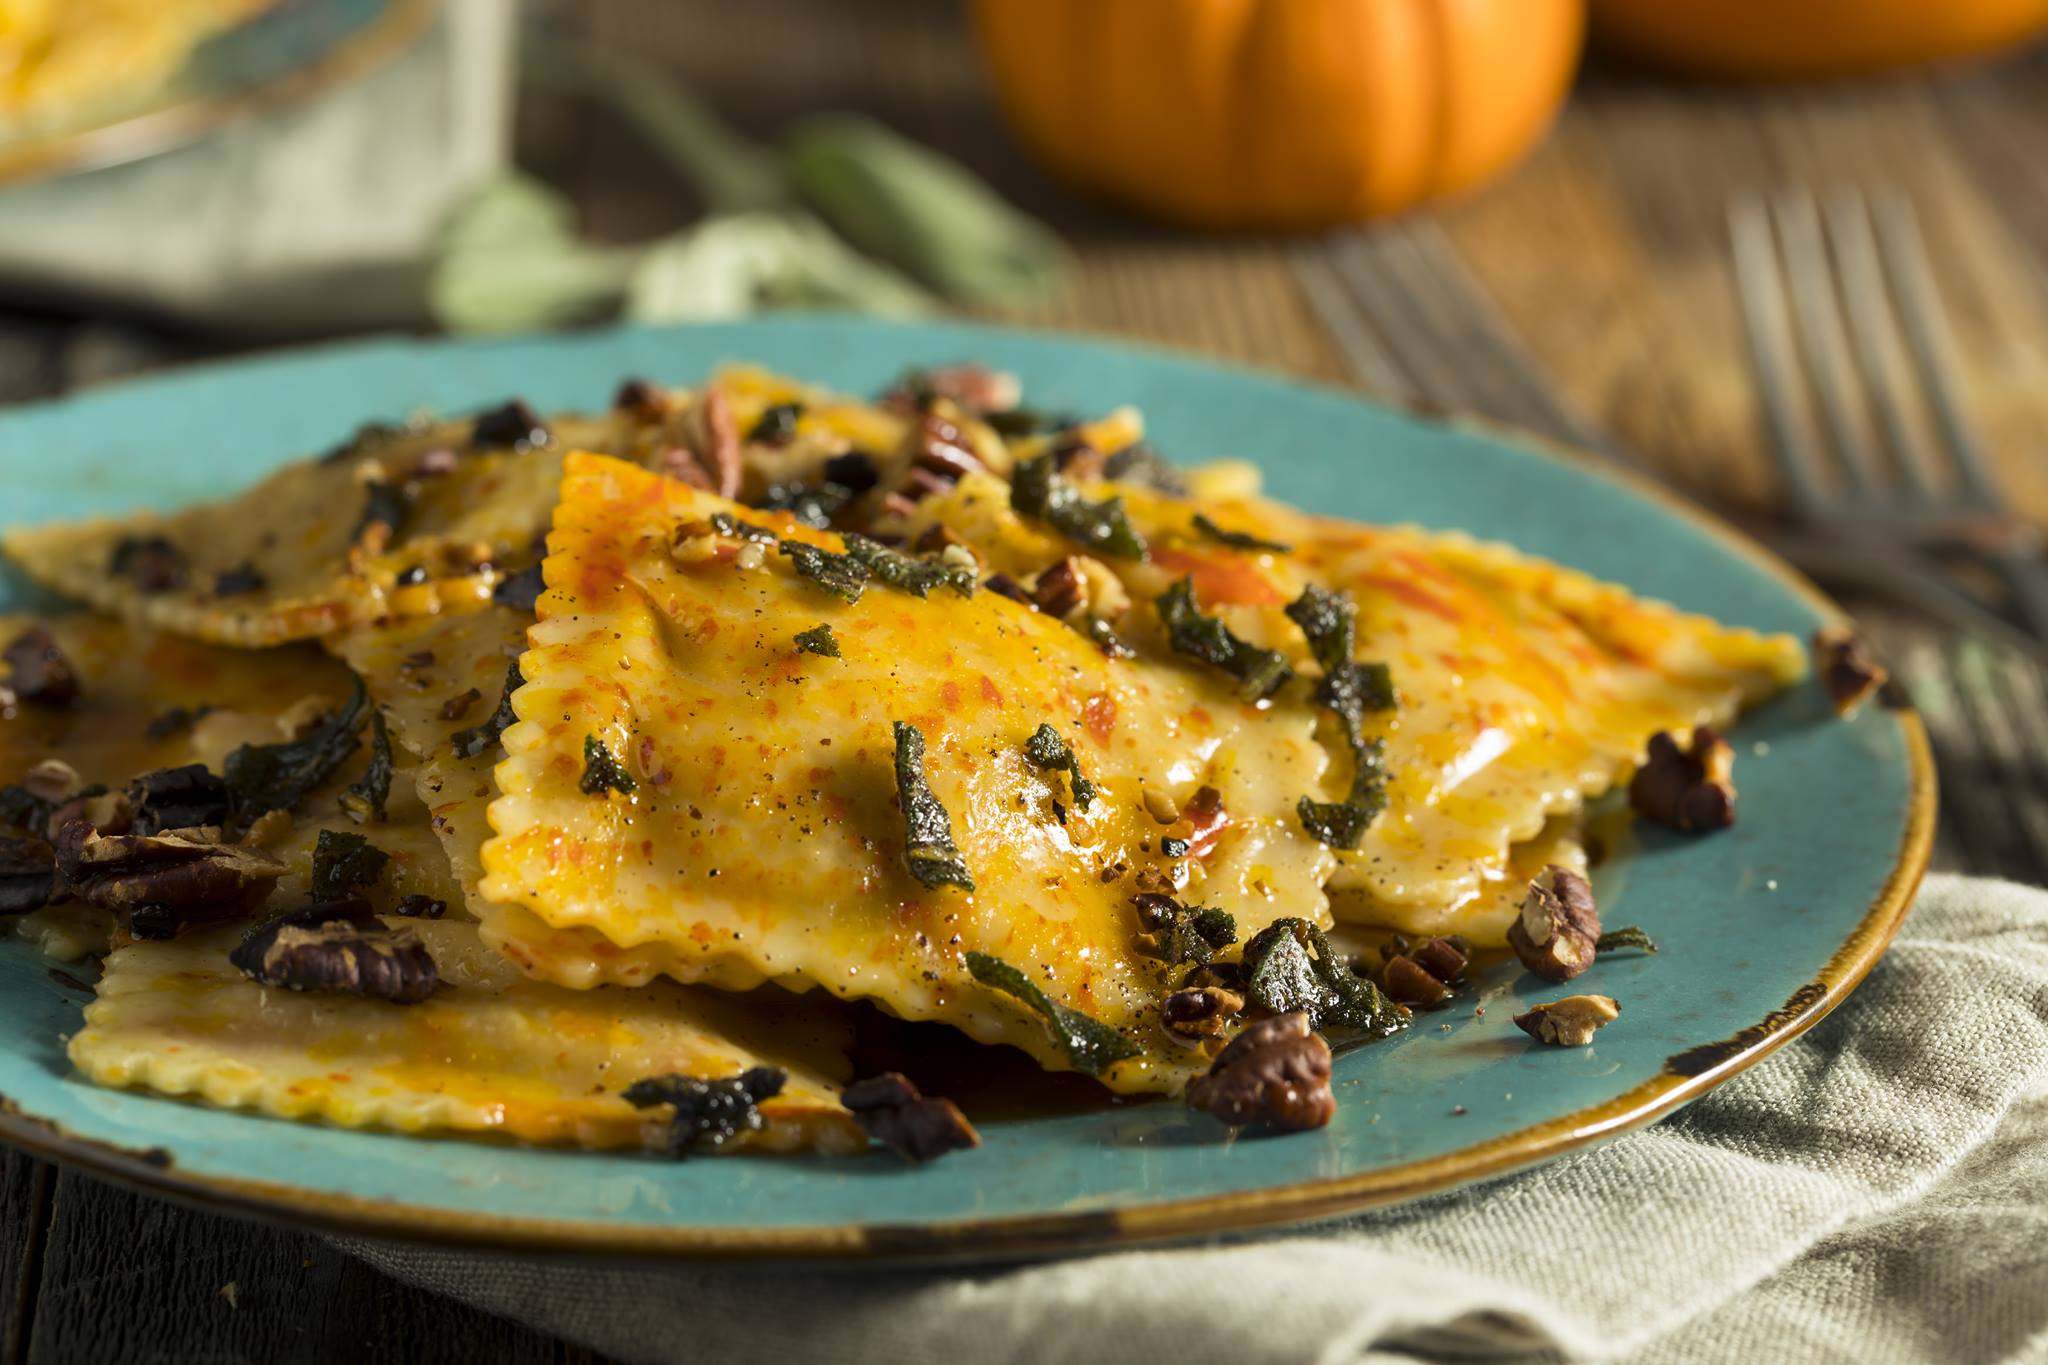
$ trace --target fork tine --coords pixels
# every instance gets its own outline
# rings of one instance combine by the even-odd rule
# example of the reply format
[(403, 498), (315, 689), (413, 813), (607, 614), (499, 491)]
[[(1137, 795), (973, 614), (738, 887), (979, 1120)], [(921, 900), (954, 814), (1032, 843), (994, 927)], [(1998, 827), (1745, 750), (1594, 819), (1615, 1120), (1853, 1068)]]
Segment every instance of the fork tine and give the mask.
[(1467, 409), (1500, 421), (1525, 422), (1527, 406), (1501, 366), (1475, 363), (1475, 358), (1492, 339), (1476, 325), (1471, 308), (1454, 295), (1455, 283), (1443, 278), (1438, 263), (1420, 242), (1418, 228), (1404, 224), (1380, 233), (1380, 248), (1389, 287), (1400, 295), (1407, 315), (1425, 319), (1431, 335), (1441, 341), (1441, 353), (1453, 366), (1465, 392)]
[(1752, 352), (1757, 387), (1772, 437), (1766, 446), (1774, 456), (1790, 498), (1803, 519), (1818, 522), (1825, 515), (1826, 499), (1819, 483), (1821, 460), (1794, 401), (1797, 368), (1784, 288), (1766, 210), (1758, 200), (1744, 198), (1730, 204), (1729, 224), (1739, 297)]
[(1293, 267), (1305, 298), (1356, 378), (1368, 389), (1398, 404), (1412, 404), (1416, 393), (1371, 328), (1348, 288), (1323, 254), (1323, 246), (1304, 246), (1294, 253)]
[(1360, 232), (1342, 235), (1332, 244), (1332, 262), (1361, 308), (1382, 335), (1397, 340), (1404, 368), (1422, 399), (1446, 413), (1477, 408), (1458, 361), (1455, 343), (1438, 332), (1434, 319), (1414, 308), (1407, 294), (1397, 286), (1378, 235)]
[(1907, 342), (1916, 361), (1929, 402), (1967, 489), (1983, 510), (1998, 510), (2002, 504), (1980, 444), (1956, 396), (1959, 386), (1955, 378), (1952, 343), (1936, 291), (1924, 243), (1911, 204), (1902, 194), (1885, 194), (1875, 206), (1879, 245), (1892, 281)]
[(1880, 475), (1857, 414), (1855, 387), (1849, 371), (1845, 333), (1833, 283), (1833, 271), (1820, 229), (1818, 213), (1811, 194), (1791, 190), (1776, 197), (1773, 208), (1797, 330), (1805, 359), (1805, 368), (1830, 437), (1854, 491), (1866, 499), (1875, 496)]
[(1923, 504), (1935, 494), (1931, 455), (1910, 423), (1898, 398), (1908, 384), (1898, 353), (1899, 331), (1880, 267), (1868, 204), (1861, 194), (1851, 189), (1830, 197), (1824, 217), (1865, 391), (1881, 422), (1891, 463), (1913, 497)]

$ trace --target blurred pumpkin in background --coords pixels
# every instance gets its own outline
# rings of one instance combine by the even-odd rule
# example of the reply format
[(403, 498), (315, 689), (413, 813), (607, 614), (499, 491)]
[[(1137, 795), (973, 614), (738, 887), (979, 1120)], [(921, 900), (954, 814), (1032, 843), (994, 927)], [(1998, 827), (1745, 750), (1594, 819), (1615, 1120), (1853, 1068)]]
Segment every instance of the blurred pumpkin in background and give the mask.
[(1175, 222), (1208, 228), (1306, 229), (1396, 212), (1479, 183), (1516, 160), (1540, 139), (1567, 91), (1579, 56), (1585, 21), (1583, 0), (975, 0), (976, 30), (1002, 106), (1019, 136), (1049, 168), (1079, 187)]
[(1599, 41), (1681, 71), (1713, 77), (1748, 79), (1796, 79), (1858, 75), (1967, 57), (2014, 45), (2048, 28), (2048, 0), (1591, 0), (1594, 31)]

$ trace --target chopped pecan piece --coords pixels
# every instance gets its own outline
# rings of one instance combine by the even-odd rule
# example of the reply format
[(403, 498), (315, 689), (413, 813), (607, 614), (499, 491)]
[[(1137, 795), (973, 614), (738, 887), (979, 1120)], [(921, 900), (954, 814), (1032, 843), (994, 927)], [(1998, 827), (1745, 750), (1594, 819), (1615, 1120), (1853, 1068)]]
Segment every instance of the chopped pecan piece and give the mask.
[(1599, 916), (1589, 883), (1577, 873), (1552, 864), (1530, 883), (1519, 915), (1508, 931), (1508, 940), (1525, 969), (1555, 983), (1570, 980), (1585, 971), (1594, 962), (1601, 931)]
[(479, 689), (472, 687), (445, 700), (437, 714), (442, 721), (454, 721), (459, 719), (474, 705), (483, 699)]
[(1732, 826), (1736, 817), (1736, 789), (1732, 779), (1733, 749), (1710, 725), (1696, 727), (1689, 747), (1682, 748), (1669, 732), (1659, 732), (1649, 741), (1647, 762), (1636, 772), (1629, 789), (1630, 806), (1647, 818), (1685, 832), (1703, 832)]
[[(206, 826), (225, 826), (232, 810), (232, 799), (226, 781), (200, 763), (147, 772), (130, 783), (126, 792), (134, 833), (147, 835), (169, 830)], [(108, 826), (94, 822), (105, 833)]]
[(72, 766), (60, 759), (45, 759), (32, 766), (22, 777), (20, 786), (39, 801), (53, 807), (61, 805), (82, 794), (84, 784), (80, 775)]
[(0, 654), (10, 669), (4, 685), (18, 699), (55, 707), (67, 706), (79, 697), (80, 687), (77, 673), (51, 633), (43, 626), (32, 626), (16, 636)]
[(1409, 955), (1425, 970), (1440, 981), (1451, 983), (1461, 976), (1469, 962), (1469, 946), (1463, 936), (1439, 937), (1430, 938), (1414, 948)]
[(842, 1102), (865, 1132), (911, 1162), (931, 1161), (952, 1151), (980, 1146), (980, 1136), (953, 1102), (943, 1098), (925, 1098), (914, 1084), (900, 1073), (888, 1072), (855, 1082), (843, 1091)]
[(1024, 605), (1033, 605), (1031, 594), (1009, 575), (1000, 572), (992, 575), (984, 581), (982, 586), (989, 591)]
[(365, 900), (353, 899), (312, 904), (263, 924), (229, 954), (230, 963), (261, 985), (304, 991), (333, 991), (387, 1000), (395, 1004), (415, 1004), (428, 998), (439, 984), (435, 962), (416, 933), (410, 928), (388, 929)]
[(446, 914), (447, 903), (443, 900), (416, 893), (401, 897), (393, 906), (392, 913), (400, 917), (413, 918), (440, 919)]
[(1068, 556), (1039, 574), (1032, 591), (1032, 602), (1041, 612), (1063, 620), (1079, 610), (1086, 600), (1086, 584), (1077, 557)]
[(250, 561), (245, 560), (242, 564), (219, 572), (216, 576), (213, 591), (216, 597), (236, 596), (261, 591), (268, 586), (268, 578)]
[(110, 555), (108, 570), (113, 576), (130, 579), (144, 593), (169, 591), (185, 586), (189, 576), (189, 566), (185, 554), (166, 538), (159, 536), (124, 536), (117, 541)]
[(56, 893), (56, 870), (53, 851), (47, 841), (37, 838), (0, 835), (0, 915), (16, 915), (37, 909), (50, 902)]
[(152, 834), (101, 835), (82, 819), (65, 823), (55, 842), (56, 859), (66, 886), (86, 902), (122, 914), (150, 905), (179, 924), (232, 917), (259, 903), (287, 870), (285, 864), (255, 849), (220, 842), (217, 828), (187, 828)]
[(1230, 822), (1230, 817), (1223, 805), (1220, 790), (1205, 784), (1196, 791), (1182, 808), (1181, 819), (1175, 831), (1187, 845), (1187, 856), (1199, 859), (1213, 851)]
[(942, 523), (934, 523), (919, 535), (912, 545), (913, 550), (921, 554), (938, 554), (952, 547), (959, 547), (972, 555), (972, 550), (962, 538)]
[(722, 389), (712, 386), (706, 390), (696, 414), (701, 433), (696, 449), (697, 456), (712, 476), (712, 490), (726, 498), (736, 498), (740, 489), (743, 471), (741, 443), (730, 405)]
[(967, 362), (912, 372), (882, 396), (879, 403), (892, 409), (916, 411), (927, 408), (935, 398), (948, 398), (976, 416), (1008, 411), (1016, 407), (1021, 393), (1015, 376), (990, 369), (978, 363)]
[(1220, 1037), (1233, 1019), (1243, 1012), (1246, 1002), (1244, 996), (1235, 991), (1219, 986), (1191, 986), (1168, 994), (1161, 1003), (1162, 1022), (1168, 1031), (1180, 1038), (1195, 1041)]
[(658, 420), (667, 414), (669, 397), (661, 387), (648, 380), (638, 377), (630, 377), (621, 383), (614, 396), (612, 405), (615, 410), (645, 421)]
[(934, 413), (925, 413), (912, 437), (911, 462), (914, 468), (928, 471), (941, 477), (948, 486), (967, 474), (983, 468), (983, 463), (957, 425)]
[(472, 444), (481, 447), (543, 446), (550, 440), (548, 429), (540, 418), (523, 400), (514, 398), (496, 408), (479, 413), (474, 420), (471, 433)]
[[(1412, 946), (1399, 939), (1382, 952), (1388, 953), (1382, 975), (1386, 992), (1397, 1002), (1434, 1008), (1448, 1001), (1453, 992), (1453, 983), (1466, 967), (1468, 956), (1460, 940), (1434, 937)], [(1397, 946), (1404, 951), (1390, 951)]]
[(1838, 624), (1819, 628), (1812, 639), (1819, 678), (1839, 716), (1848, 717), (1889, 679), (1889, 673), (1876, 659), (1863, 639), (1847, 626)]
[(1512, 1020), (1518, 1027), (1541, 1043), (1563, 1047), (1587, 1046), (1597, 1030), (1618, 1018), (1620, 1006), (1612, 997), (1594, 994), (1567, 997), (1554, 1002), (1539, 1004)]
[(1106, 470), (1107, 458), (1100, 449), (1079, 438), (1069, 438), (1052, 448), (1055, 467), (1060, 473), (1070, 479), (1084, 481), (1103, 478)]
[(1190, 1084), (1186, 1097), (1191, 1107), (1205, 1110), (1233, 1128), (1256, 1124), (1284, 1131), (1299, 1131), (1327, 1126), (1337, 1107), (1330, 1086), (1332, 1055), (1326, 1042), (1311, 1030), (1307, 1014), (1296, 1011), (1262, 1020), (1245, 1029), (1218, 1054), (1207, 1073)]

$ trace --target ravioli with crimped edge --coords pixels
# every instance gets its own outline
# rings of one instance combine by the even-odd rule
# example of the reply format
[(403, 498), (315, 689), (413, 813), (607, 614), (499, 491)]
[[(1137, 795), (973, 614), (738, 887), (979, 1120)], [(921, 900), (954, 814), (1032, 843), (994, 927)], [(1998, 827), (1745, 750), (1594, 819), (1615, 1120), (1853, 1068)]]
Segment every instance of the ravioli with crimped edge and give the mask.
[[(737, 988), (772, 980), (875, 1001), (905, 1018), (943, 1020), (986, 1042), (1011, 1042), (1052, 1068), (1092, 1070), (1117, 1090), (1176, 1090), (1199, 1060), (1161, 1030), (1157, 1001), (1187, 967), (1148, 955), (1131, 898), (1154, 885), (1231, 916), (1239, 940), (1284, 916), (1327, 924), (1321, 888), (1331, 857), (1293, 818), (1293, 801), (1327, 766), (1310, 711), (1275, 714), (1196, 671), (1110, 656), (1084, 636), (993, 591), (939, 584), (920, 596), (878, 579), (851, 601), (829, 582), (846, 542), (599, 456), (571, 455), (515, 709), (484, 854), (486, 900), (518, 906), (555, 929), (590, 928), (624, 951), (651, 950), (665, 973)], [(919, 879), (911, 829), (934, 808), (949, 829), (959, 875)], [(1068, 745), (1093, 795), (1084, 800), (1069, 772), (1038, 765), (1026, 748), (1042, 724)], [(1090, 1052), (1047, 1023), (1049, 1010), (1077, 1012), (1121, 1041)], [(988, 984), (969, 968), (980, 953), (1024, 974), (1046, 1004)], [(1226, 818), (1195, 847), (1183, 814), (1206, 786)], [(918, 735), (917, 793), (902, 778), (900, 725)], [(810, 653), (795, 637), (829, 625), (837, 654)]]

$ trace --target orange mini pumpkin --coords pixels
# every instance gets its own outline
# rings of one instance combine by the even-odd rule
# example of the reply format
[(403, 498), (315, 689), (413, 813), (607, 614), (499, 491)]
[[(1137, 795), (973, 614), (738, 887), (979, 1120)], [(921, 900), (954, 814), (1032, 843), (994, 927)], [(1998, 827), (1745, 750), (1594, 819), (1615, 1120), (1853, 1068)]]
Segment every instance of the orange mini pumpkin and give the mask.
[(1516, 160), (1539, 140), (1570, 85), (1584, 32), (1584, 0), (975, 0), (976, 27), (1001, 103), (1022, 140), (1053, 170), (1078, 186), (1175, 221), (1218, 228), (1302, 229), (1395, 212), (1479, 182)]
[(2048, 0), (1591, 0), (1596, 38), (1674, 69), (1708, 76), (1745, 79), (1792, 79), (1849, 76), (1963, 58), (2016, 44), (2048, 26)]

